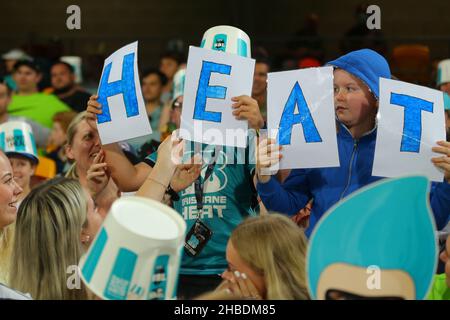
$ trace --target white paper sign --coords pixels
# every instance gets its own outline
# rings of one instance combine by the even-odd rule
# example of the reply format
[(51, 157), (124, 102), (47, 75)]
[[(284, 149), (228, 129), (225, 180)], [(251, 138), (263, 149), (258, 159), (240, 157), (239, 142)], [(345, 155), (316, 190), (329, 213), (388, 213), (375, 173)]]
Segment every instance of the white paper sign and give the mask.
[(333, 92), (333, 67), (321, 67), (290, 71), (270, 73), (268, 75), (268, 99), (267, 103), (268, 121), (268, 135), (283, 147), (282, 152), (283, 157), (279, 165), (279, 169), (330, 167), (340, 166), (337, 145), (337, 139)]
[(443, 173), (432, 164), (431, 158), (442, 155), (431, 151), (432, 147), (436, 146), (436, 142), (440, 140), (446, 140), (443, 100), (442, 92), (432, 89), (404, 82), (380, 78), (380, 94), (377, 139), (372, 173), (374, 176), (391, 177), (413, 174), (422, 174), (427, 176), (430, 180), (443, 182)]
[(102, 144), (107, 144), (125, 140), (150, 134), (152, 132), (146, 111), (141, 89), (137, 65), (137, 48), (138, 42), (134, 42), (118, 50), (108, 57), (105, 61), (98, 90), (98, 102), (102, 104), (102, 114), (97, 116), (97, 123), (100, 137)]
[(248, 124), (247, 120), (237, 120), (232, 113), (233, 109), (231, 98), (242, 95), (251, 95), (255, 60), (232, 54), (190, 46), (186, 73), (180, 133), (181, 137), (187, 140), (209, 144), (239, 147), (246, 147)]

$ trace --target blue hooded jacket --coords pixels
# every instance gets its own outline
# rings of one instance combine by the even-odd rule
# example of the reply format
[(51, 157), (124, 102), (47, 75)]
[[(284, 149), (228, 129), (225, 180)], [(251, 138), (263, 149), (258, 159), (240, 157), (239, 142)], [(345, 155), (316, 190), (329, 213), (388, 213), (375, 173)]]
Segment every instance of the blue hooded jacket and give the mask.
[[(376, 128), (359, 139), (354, 139), (344, 124), (338, 123), (339, 130), (337, 137), (340, 167), (305, 169), (293, 169), (284, 183), (280, 184), (276, 178), (272, 177), (268, 183), (257, 183), (257, 191), (267, 209), (290, 215), (294, 215), (307, 204), (310, 199), (314, 198), (310, 219), (309, 228), (305, 231), (308, 238), (317, 222), (327, 210), (339, 201), (360, 188), (383, 178), (372, 176), (372, 169), (375, 149), (376, 133)], [(447, 182), (439, 183), (434, 182), (431, 187), (430, 202), (438, 229), (442, 229), (446, 224), (450, 214), (450, 186)], [(374, 199), (374, 201), (383, 201), (383, 199)]]
[[(366, 134), (359, 139), (354, 139), (348, 129), (343, 124), (338, 122), (338, 130), (337, 137), (340, 167), (307, 169), (294, 169), (282, 185), (273, 176), (268, 183), (257, 183), (257, 192), (268, 210), (294, 215), (307, 204), (310, 199), (314, 199), (309, 228), (305, 231), (308, 237), (315, 225), (324, 213), (333, 205), (356, 190), (383, 178), (372, 176), (372, 169), (375, 149), (376, 135), (376, 128)], [(346, 71), (358, 77), (366, 84), (378, 100), (379, 94), (379, 77), (390, 78), (389, 65), (381, 55), (369, 49), (364, 49), (351, 52), (327, 64)], [(445, 183), (432, 183), (430, 199), (437, 226), (440, 229), (444, 227), (450, 214), (450, 184)]]

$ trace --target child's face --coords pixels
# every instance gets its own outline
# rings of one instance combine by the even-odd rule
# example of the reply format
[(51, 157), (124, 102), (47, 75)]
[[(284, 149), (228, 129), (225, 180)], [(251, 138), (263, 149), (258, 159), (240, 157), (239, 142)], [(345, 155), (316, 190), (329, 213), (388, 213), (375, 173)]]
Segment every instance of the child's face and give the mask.
[(358, 78), (341, 69), (336, 69), (334, 72), (334, 101), (336, 114), (339, 120), (349, 128), (356, 127), (360, 127), (369, 130), (373, 127), (374, 122), (377, 112), (377, 101), (371, 93), (366, 85)]
[(67, 136), (63, 128), (59, 122), (55, 121), (53, 124), (53, 126), (50, 137), (51, 141), (51, 143), (55, 145), (56, 147), (60, 147), (64, 145), (66, 141), (67, 137)]
[(29, 160), (27, 158), (18, 156), (11, 156), (9, 158), (13, 172), (14, 178), (18, 185), (23, 189), (30, 186), (30, 182), (31, 178), (34, 174), (36, 166)]

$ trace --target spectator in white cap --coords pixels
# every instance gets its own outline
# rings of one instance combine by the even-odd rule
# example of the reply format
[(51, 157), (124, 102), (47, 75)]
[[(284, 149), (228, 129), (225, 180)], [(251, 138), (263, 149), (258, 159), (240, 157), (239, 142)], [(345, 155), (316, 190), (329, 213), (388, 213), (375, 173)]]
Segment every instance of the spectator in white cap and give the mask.
[(20, 60), (29, 60), (33, 59), (22, 50), (15, 48), (17, 49), (13, 49), (2, 55), (2, 58), (5, 62), (6, 70), (7, 74), (5, 77), (5, 81), (8, 86), (13, 90), (15, 91), (17, 88), (16, 83), (12, 76), (13, 70), (13, 68), (16, 62)]
[(18, 198), (18, 205), (20, 205), (21, 201), (28, 195), (31, 189), (31, 179), (39, 162), (34, 136), (31, 127), (26, 122), (18, 121), (13, 121), (0, 125), (0, 147), (5, 153), (9, 159), (13, 170), (14, 178), (23, 191)]

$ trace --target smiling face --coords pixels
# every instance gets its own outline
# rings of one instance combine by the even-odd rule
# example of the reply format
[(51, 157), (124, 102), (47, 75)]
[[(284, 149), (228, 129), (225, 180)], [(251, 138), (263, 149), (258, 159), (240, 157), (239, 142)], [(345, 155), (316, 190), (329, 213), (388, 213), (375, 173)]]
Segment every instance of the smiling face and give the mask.
[(15, 181), (13, 177), (13, 172), (8, 158), (0, 151), (0, 229), (4, 228), (15, 221), (17, 214), (17, 205), (18, 197), (22, 191), (20, 187)]
[(377, 112), (377, 102), (375, 98), (371, 93), (368, 88), (360, 79), (341, 69), (336, 69), (334, 72), (334, 101), (336, 114), (339, 120), (350, 129), (355, 128), (364, 133), (371, 130), (374, 126)]
[(9, 158), (13, 171), (14, 178), (18, 185), (23, 189), (28, 189), (30, 185), (31, 178), (34, 174), (36, 166), (31, 162), (28, 158), (16, 155), (12, 155), (14, 156), (9, 156)]
[(253, 283), (258, 292), (261, 297), (266, 297), (266, 287), (264, 277), (265, 276), (260, 274), (254, 270), (244, 261), (242, 259), (237, 251), (234, 247), (231, 241), (228, 241), (226, 252), (226, 257), (228, 264), (228, 268), (222, 275), (223, 280), (229, 280), (233, 279), (235, 270), (241, 272), (239, 273), (244, 273), (248, 276), (249, 280)]
[(78, 125), (72, 142), (67, 146), (66, 153), (68, 158), (76, 161), (77, 165), (78, 173), (85, 174), (92, 163), (94, 158), (101, 149), (99, 135), (98, 137), (98, 132), (91, 127), (86, 120), (82, 120)]

